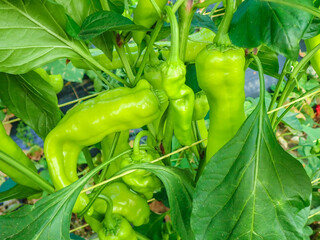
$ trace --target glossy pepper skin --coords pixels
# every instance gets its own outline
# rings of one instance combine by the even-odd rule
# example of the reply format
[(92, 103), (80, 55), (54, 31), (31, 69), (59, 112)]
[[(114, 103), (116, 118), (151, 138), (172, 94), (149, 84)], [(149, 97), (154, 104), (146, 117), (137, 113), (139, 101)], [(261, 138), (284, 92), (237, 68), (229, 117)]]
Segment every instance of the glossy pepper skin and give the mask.
[(213, 44), (208, 46), (200, 52), (196, 59), (196, 69), (199, 86), (205, 91), (210, 108), (209, 116), (210, 120), (206, 158), (207, 163), (214, 154), (234, 136), (242, 124), (245, 120), (244, 106), (245, 94), (244, 90), (245, 76), (244, 68), (245, 64), (245, 55), (244, 50), (234, 47), (229, 47), (225, 49), (217, 47)]
[[(319, 44), (320, 44), (320, 34), (312, 38), (305, 40), (305, 44), (307, 49), (307, 52), (309, 52), (315, 47)], [(318, 76), (320, 76), (320, 53), (318, 50), (311, 59), (311, 64)]]
[[(142, 197), (136, 193), (130, 190), (128, 186), (121, 182), (113, 182), (104, 188), (101, 194), (107, 196), (112, 200), (113, 204), (113, 208), (112, 212), (115, 214), (118, 214), (122, 216), (135, 226), (140, 226), (149, 222), (150, 210), (149, 206), (145, 198)], [(95, 201), (94, 205), (94, 209), (101, 214), (105, 214), (107, 209), (107, 203), (102, 199), (97, 198), (100, 201)]]
[[(11, 157), (23, 164), (24, 166), (37, 173), (37, 169), (36, 168), (32, 162), (24, 153), (21, 149), (14, 141), (10, 136), (8, 136), (2, 123), (0, 125), (0, 150)], [(7, 175), (11, 178), (17, 183), (35, 189), (40, 189), (40, 188), (36, 186), (34, 182), (30, 180), (23, 174), (16, 169), (7, 164), (0, 159), (0, 171), (4, 172)]]
[(112, 216), (114, 220), (115, 222), (116, 220), (116, 225), (114, 229), (108, 229), (104, 227), (99, 230), (98, 235), (100, 240), (137, 240), (137, 238), (135, 232), (127, 220), (119, 215), (114, 215)]
[[(159, 92), (157, 94), (151, 90), (150, 84), (145, 80), (140, 80), (135, 88), (126, 88), (122, 87), (105, 92), (95, 98), (78, 105), (69, 111), (54, 129), (50, 132), (45, 140), (44, 149), (49, 168), (49, 172), (54, 185), (58, 189), (65, 187), (78, 179), (77, 174), (77, 161), (79, 154), (83, 147), (91, 145), (101, 141), (106, 136), (114, 132), (142, 127), (158, 118), (160, 113), (160, 103), (159, 99), (166, 101), (164, 94)], [(84, 194), (80, 194), (73, 211), (78, 212), (82, 210), (88, 202), (88, 197)]]
[(176, 119), (172, 122), (175, 136), (182, 145), (189, 145), (193, 143), (194, 139), (192, 134), (192, 130), (191, 126), (194, 104), (194, 93), (192, 89), (185, 84), (186, 68), (184, 64), (181, 60), (176, 61), (172, 61), (168, 60), (163, 64), (161, 69), (162, 75), (162, 87), (166, 93), (170, 102), (169, 108), (172, 108), (171, 112), (173, 116), (172, 119)]
[[(131, 173), (122, 177), (122, 180), (136, 192), (144, 194), (148, 200), (153, 197), (153, 192), (161, 188), (162, 184), (158, 177), (151, 173), (145, 170), (138, 169)], [(138, 155), (134, 153), (130, 156), (128, 155), (123, 157), (120, 163), (120, 167), (121, 169), (129, 165), (140, 163), (148, 163), (160, 156), (158, 155), (152, 155), (148, 153), (144, 150), (140, 150)], [(161, 162), (156, 163), (161, 165)]]
[[(133, 14), (133, 22), (138, 25), (141, 25), (147, 28), (151, 28), (159, 18), (160, 17), (154, 7), (150, 0), (139, 0), (136, 8), (134, 9)], [(133, 31), (133, 38), (137, 45), (140, 45), (146, 34), (146, 32), (144, 31)], [(156, 0), (154, 1), (160, 9), (161, 10), (163, 9), (167, 2), (167, 0)]]

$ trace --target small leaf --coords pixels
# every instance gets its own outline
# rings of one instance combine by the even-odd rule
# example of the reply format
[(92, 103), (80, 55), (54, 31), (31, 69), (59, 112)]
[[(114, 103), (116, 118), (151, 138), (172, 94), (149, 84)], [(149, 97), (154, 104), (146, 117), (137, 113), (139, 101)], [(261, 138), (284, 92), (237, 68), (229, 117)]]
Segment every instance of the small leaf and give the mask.
[(303, 39), (307, 39), (317, 36), (319, 33), (320, 35), (320, 19), (318, 18), (314, 18), (312, 22), (306, 31), (303, 36)]
[(107, 31), (122, 30), (126, 30), (130, 31), (135, 30), (149, 30), (144, 27), (139, 25), (135, 25), (131, 20), (125, 17), (118, 13), (111, 11), (101, 11), (96, 13), (92, 14), (85, 19), (82, 25), (81, 30), (79, 34), (79, 37), (84, 40), (92, 39), (97, 36)]
[(66, 59), (64, 58), (63, 58), (47, 64), (47, 65), (43, 67), (46, 70), (52, 74), (56, 75), (57, 74), (61, 74), (64, 80), (72, 82), (76, 82), (81, 83), (84, 75), (84, 71), (83, 69), (79, 69), (73, 66), (72, 62), (66, 63)]
[(214, 155), (205, 168), (197, 184), (194, 195), (193, 210), (191, 218), (191, 224), (197, 239), (237, 239), (294, 240), (303, 239), (304, 233), (304, 227), (308, 218), (311, 199), (311, 187), (310, 180), (300, 162), (282, 149), (274, 135), (264, 104), (260, 102), (254, 111), (244, 123), (234, 138), (229, 141), (223, 148)]
[[(278, 56), (275, 52), (271, 50), (267, 47), (266, 46), (262, 46), (259, 51), (258, 54), (259, 59), (261, 60), (264, 72), (264, 73), (268, 75), (276, 78), (279, 79), (279, 65)], [(256, 64), (254, 60), (249, 66), (252, 69), (258, 71), (257, 65)]]
[(110, 11), (118, 12), (116, 13), (122, 14), (124, 10), (125, 5), (123, 0), (108, 0), (110, 9), (112, 10)]
[(23, 185), (18, 184), (8, 190), (3, 192), (0, 192), (0, 202), (9, 201), (7, 200), (16, 199), (24, 199), (32, 195), (39, 193), (41, 193), (41, 191), (30, 188)]
[(197, 13), (195, 13), (192, 20), (191, 25), (191, 26), (196, 27), (202, 27), (207, 28), (213, 31), (213, 32), (217, 33), (218, 30), (216, 26), (212, 20), (208, 15), (204, 15)]
[(43, 139), (45, 139), (46, 135), (54, 128), (61, 118), (61, 112), (58, 106), (57, 97), (51, 85), (44, 80), (36, 73), (32, 71), (28, 73), (19, 75), (13, 75), (4, 73), (0, 73), (0, 97), (3, 102), (9, 109), (13, 113), (24, 121), (28, 125)]
[(77, 40), (81, 40), (80, 39), (78, 36), (78, 35), (80, 31), (80, 27), (68, 14), (67, 17), (66, 31), (69, 35), (70, 36), (75, 39)]
[(194, 239), (194, 236), (190, 226), (190, 219), (192, 204), (192, 197), (194, 188), (193, 185), (193, 179), (192, 175), (190, 171), (181, 169), (174, 167), (163, 166), (149, 163), (142, 164), (137, 164), (131, 165), (121, 170), (116, 174), (120, 174), (129, 170), (138, 169), (143, 169), (151, 172), (157, 176), (161, 180), (165, 187), (168, 197), (170, 206), (170, 210), (173, 226), (178, 233), (182, 239), (186, 239), (190, 240)]
[[(243, 2), (242, 2), (233, 16), (229, 34), (233, 44), (240, 47), (247, 48), (254, 48), (264, 44), (272, 50), (285, 56), (293, 60), (297, 59), (300, 47), (299, 42), (312, 19), (312, 15), (303, 11), (276, 3), (263, 1), (264, 0), (248, 0)], [(310, 6), (313, 6), (312, 0), (289, 0), (291, 1)]]
[(166, 215), (166, 213), (160, 214), (160, 215), (153, 212), (151, 212), (150, 219), (148, 224), (145, 224), (139, 227), (135, 227), (134, 230), (148, 237), (153, 240), (162, 240), (162, 226), (164, 223), (164, 218)]

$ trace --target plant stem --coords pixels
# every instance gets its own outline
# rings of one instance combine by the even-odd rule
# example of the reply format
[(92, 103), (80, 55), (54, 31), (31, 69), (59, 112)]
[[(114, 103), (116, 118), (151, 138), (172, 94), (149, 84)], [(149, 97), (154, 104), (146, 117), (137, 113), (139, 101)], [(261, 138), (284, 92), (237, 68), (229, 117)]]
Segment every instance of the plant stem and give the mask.
[(213, 43), (215, 43), (220, 46), (223, 45), (227, 46), (232, 44), (229, 38), (228, 33), (230, 25), (232, 19), (234, 6), (233, 5), (233, 0), (226, 0), (225, 13), (217, 34), (215, 38), (214, 39)]
[(194, 4), (193, 8), (203, 8), (207, 7), (212, 4), (217, 3), (222, 1), (220, 0), (208, 0), (203, 2), (202, 2), (195, 4)]
[[(110, 151), (108, 156), (106, 160), (107, 160), (107, 161), (111, 159), (114, 153), (120, 136), (120, 132), (116, 132), (114, 137)], [(98, 183), (103, 181), (106, 175), (108, 168), (106, 168), (108, 167), (104, 168), (100, 176)]]
[(163, 23), (163, 19), (159, 19), (157, 22), (157, 23), (154, 30), (153, 31), (145, 53), (143, 57), (143, 59), (141, 63), (137, 74), (134, 83), (134, 87), (140, 79), (141, 76), (143, 72), (144, 68), (146, 64), (149, 59), (149, 55), (152, 48), (153, 48), (153, 44), (157, 37), (162, 27)]
[(154, 143), (156, 143), (156, 141), (154, 137), (150, 132), (146, 130), (144, 130), (140, 131), (136, 136), (133, 144), (133, 154), (139, 155), (140, 153), (140, 142), (142, 137), (146, 136), (150, 138), (153, 142)]
[(102, 9), (106, 11), (110, 11), (110, 8), (107, 0), (100, 0), (100, 2)]
[(173, 6), (172, 7), (172, 12), (175, 13), (186, 0), (177, 0)]
[[(273, 129), (274, 131), (278, 125), (283, 118), (295, 104), (295, 103), (300, 101), (319, 92), (319, 91), (316, 90), (319, 90), (320, 88), (320, 86), (318, 86), (305, 93), (298, 99), (297, 100), (299, 101), (296, 101), (296, 100), (290, 103), (290, 104), (283, 113), (279, 116), (274, 124)], [(312, 95), (309, 93), (315, 91)]]
[(166, 7), (164, 8), (170, 21), (171, 33), (171, 44), (169, 57), (168, 61), (175, 62), (179, 61), (179, 29), (176, 17), (172, 10), (173, 9), (168, 6), (164, 6)]
[(261, 106), (263, 106), (265, 101), (265, 83), (263, 69), (261, 62), (258, 56), (254, 55), (255, 54), (250, 54), (250, 55), (255, 61), (257, 65), (259, 74), (260, 86), (260, 101)]
[(268, 111), (272, 110), (277, 99), (281, 88), (282, 83), (284, 80), (285, 76), (288, 72), (288, 67), (290, 67), (292, 63), (292, 61), (288, 59), (286, 59), (285, 63), (283, 68), (279, 79), (277, 83), (275, 91), (273, 95), (272, 100), (269, 107)]
[(184, 5), (181, 5), (178, 11), (179, 13), (179, 31), (180, 51), (180, 58), (184, 63), (186, 53), (187, 43), (190, 27), (193, 16), (196, 10), (197, 9), (192, 7), (193, 1), (194, 0), (185, 0), (183, 4)]
[[(86, 159), (89, 169), (92, 170), (95, 168), (94, 165), (93, 160), (92, 162), (92, 157), (88, 148), (89, 147), (85, 147), (82, 151)], [(96, 175), (93, 177), (95, 182), (98, 182), (99, 180), (97, 175)]]
[(36, 173), (31, 170), (15, 159), (5, 153), (1, 151), (0, 152), (0, 159), (7, 164), (14, 168), (18, 171), (25, 175), (26, 177), (35, 182), (35, 185), (39, 186), (42, 190), (47, 192), (50, 194), (54, 193), (55, 191), (53, 187), (41, 177)]
[(115, 39), (116, 37), (114, 35), (113, 40), (114, 44), (116, 49), (123, 64), (125, 70), (127, 74), (129, 81), (131, 84), (131, 86), (133, 86), (135, 77), (132, 71), (132, 69), (129, 62), (127, 57), (125, 53), (123, 45), (121, 46), (118, 45), (116, 39)]
[(107, 205), (106, 213), (105, 215), (105, 219), (103, 220), (103, 224), (106, 226), (107, 230), (112, 230), (116, 228), (117, 223), (115, 219), (113, 217), (113, 203), (111, 198), (105, 195), (103, 195), (102, 198), (106, 201)]

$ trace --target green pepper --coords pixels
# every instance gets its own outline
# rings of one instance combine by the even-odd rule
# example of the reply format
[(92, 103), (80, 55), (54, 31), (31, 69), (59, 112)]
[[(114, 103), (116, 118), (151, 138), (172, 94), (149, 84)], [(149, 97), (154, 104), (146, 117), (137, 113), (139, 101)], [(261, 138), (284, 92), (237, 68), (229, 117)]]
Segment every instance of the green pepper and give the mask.
[[(320, 76), (320, 51), (317, 51), (313, 56), (310, 61), (311, 61), (311, 64), (318, 76)], [(305, 44), (307, 49), (307, 52), (309, 52), (319, 44), (320, 44), (320, 34), (312, 38), (305, 40)]]
[(193, 120), (200, 120), (204, 118), (207, 114), (209, 110), (209, 107), (208, 100), (204, 91), (200, 91), (195, 94), (194, 108), (193, 113)]
[[(160, 17), (158, 13), (150, 0), (139, 0), (137, 5), (133, 12), (133, 22), (138, 25), (141, 25), (147, 28), (151, 28), (154, 24)], [(144, 31), (133, 31), (133, 38), (135, 42), (139, 45), (140, 45), (146, 34), (146, 32)], [(154, 0), (154, 3), (158, 6), (160, 11), (163, 9), (167, 2), (167, 0)]]
[[(194, 33), (188, 36), (188, 39), (186, 49), (184, 62), (193, 63), (195, 62), (196, 57), (200, 51), (206, 47), (206, 45), (207, 45), (213, 41), (215, 34), (214, 32), (206, 28), (202, 28), (199, 32)], [(162, 49), (161, 52), (165, 59), (169, 58), (170, 51), (166, 49)], [(166, 42), (159, 42), (155, 44), (161, 47), (167, 47), (171, 45)]]
[(168, 113), (173, 115), (168, 119), (172, 119), (174, 121), (172, 123), (167, 121), (169, 127), (171, 123), (173, 127), (174, 134), (178, 140), (182, 145), (189, 145), (193, 143), (194, 139), (192, 131), (192, 124), (191, 126), (193, 112), (194, 102), (194, 93), (192, 89), (185, 84), (186, 76), (186, 67), (179, 57), (179, 45), (178, 26), (177, 21), (170, 7), (166, 6), (165, 8), (167, 11), (169, 19), (170, 17), (171, 29), (171, 46), (169, 59), (161, 65), (162, 81), (162, 87), (166, 93), (170, 102), (169, 108), (171, 108)]
[(100, 214), (105, 214), (107, 211), (107, 204), (104, 197), (109, 197), (113, 203), (113, 207), (112, 211), (114, 214), (118, 214), (124, 217), (131, 223), (135, 226), (140, 226), (149, 222), (150, 210), (149, 206), (145, 198), (134, 192), (129, 189), (127, 185), (121, 182), (113, 182), (105, 187), (101, 193), (98, 199), (94, 202), (93, 206), (95, 210)]
[(204, 90), (206, 94), (210, 108), (209, 117), (210, 121), (206, 157), (206, 162), (208, 162), (214, 154), (234, 136), (242, 124), (245, 120), (244, 106), (245, 94), (244, 90), (245, 76), (245, 53), (243, 49), (232, 46), (227, 33), (229, 25), (227, 21), (231, 21), (233, 9), (233, 0), (228, 0), (226, 20), (221, 23), (221, 31), (218, 32), (213, 44), (209, 45), (199, 53), (196, 59), (196, 66), (197, 78), (200, 88)]
[[(0, 151), (1, 151), (6, 154), (23, 164), (26, 167), (35, 172), (37, 172), (36, 168), (32, 162), (24, 153), (19, 146), (15, 143), (11, 137), (7, 135), (6, 131), (2, 123), (0, 125), (0, 140), (1, 138)], [(0, 171), (4, 172), (6, 174), (13, 179), (13, 181), (22, 185), (27, 186), (34, 189), (41, 189), (37, 186), (36, 186), (34, 182), (28, 178), (26, 176), (16, 169), (4, 162), (0, 159)]]
[(109, 197), (105, 196), (105, 199), (107, 203), (107, 208), (106, 212), (105, 217), (103, 220), (103, 227), (98, 231), (98, 235), (100, 240), (137, 240), (135, 232), (127, 220), (121, 216), (112, 212), (113, 206), (113, 202)]
[(112, 229), (102, 228), (99, 230), (98, 235), (100, 240), (137, 240), (136, 234), (127, 220), (119, 215), (112, 215), (113, 219), (116, 223), (114, 227)]
[[(133, 172), (122, 177), (122, 180), (136, 192), (141, 193), (145, 195), (148, 200), (153, 196), (154, 191), (161, 189), (162, 184), (158, 177), (151, 173), (145, 170), (138, 169)], [(139, 132), (134, 141), (133, 153), (130, 155), (125, 155), (121, 160), (120, 165), (120, 169), (121, 169), (129, 165), (140, 163), (148, 163), (159, 157), (159, 154), (152, 150), (150, 151), (141, 150), (139, 146), (141, 137), (146, 135), (153, 139), (153, 137), (147, 130)], [(162, 162), (157, 162), (157, 164), (162, 164)]]
[(42, 68), (38, 68), (34, 70), (37, 73), (47, 82), (52, 86), (56, 94), (57, 94), (62, 90), (63, 86), (63, 79), (61, 75), (60, 74), (54, 75), (50, 75)]
[[(94, 98), (80, 104), (70, 110), (58, 124), (48, 135), (45, 140), (44, 149), (48, 165), (50, 175), (54, 185), (58, 190), (70, 184), (77, 179), (77, 162), (79, 154), (83, 147), (91, 145), (101, 141), (106, 136), (114, 132), (142, 127), (158, 118), (160, 114), (160, 101), (167, 101), (164, 94), (159, 91), (155, 92), (151, 90), (150, 84), (145, 80), (140, 80), (135, 88), (127, 88), (121, 87), (107, 91)], [(80, 194), (79, 198), (74, 208), (74, 212), (80, 212), (88, 202), (88, 197), (84, 194)]]

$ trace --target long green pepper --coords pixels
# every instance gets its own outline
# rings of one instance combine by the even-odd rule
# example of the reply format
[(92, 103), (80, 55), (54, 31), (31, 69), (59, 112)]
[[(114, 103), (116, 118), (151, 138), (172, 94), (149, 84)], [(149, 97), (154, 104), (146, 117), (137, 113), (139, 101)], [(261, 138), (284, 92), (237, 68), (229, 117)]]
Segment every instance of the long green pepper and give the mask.
[(196, 69), (199, 86), (204, 90), (207, 96), (210, 109), (209, 116), (210, 120), (207, 149), (206, 154), (206, 162), (208, 162), (214, 154), (234, 136), (242, 124), (245, 120), (244, 106), (245, 94), (244, 90), (245, 76), (245, 54), (244, 50), (231, 45), (231, 43), (227, 33), (233, 13), (233, 0), (227, 0), (226, 13), (218, 33), (213, 44), (209, 45), (199, 53), (196, 59)]

